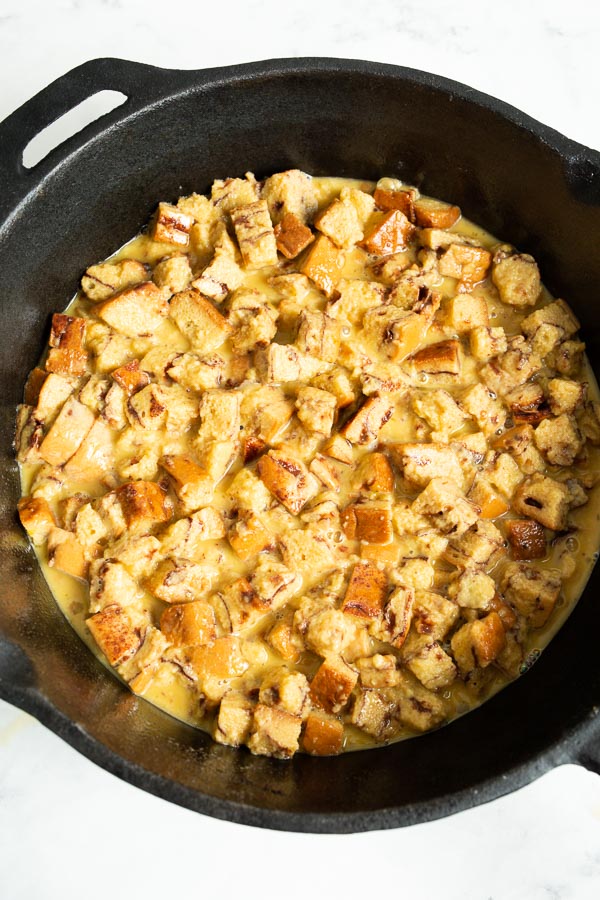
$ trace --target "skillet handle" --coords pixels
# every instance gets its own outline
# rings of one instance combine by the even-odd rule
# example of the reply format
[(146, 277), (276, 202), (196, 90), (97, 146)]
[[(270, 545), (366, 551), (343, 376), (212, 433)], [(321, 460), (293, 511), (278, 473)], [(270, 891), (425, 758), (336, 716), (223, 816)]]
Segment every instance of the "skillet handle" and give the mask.
[(158, 99), (163, 91), (171, 88), (174, 81), (182, 79), (187, 73), (160, 69), (144, 64), (113, 58), (99, 58), (87, 62), (59, 77), (0, 123), (0, 212), (11, 209), (24, 193), (64, 155), (66, 149), (73, 151), (82, 146), (109, 122), (111, 115), (123, 115), (121, 110), (108, 113), (85, 127), (49, 153), (38, 165), (28, 169), (23, 165), (22, 152), (33, 137), (81, 102), (103, 90), (118, 90), (127, 96), (126, 107), (132, 112), (153, 98)]

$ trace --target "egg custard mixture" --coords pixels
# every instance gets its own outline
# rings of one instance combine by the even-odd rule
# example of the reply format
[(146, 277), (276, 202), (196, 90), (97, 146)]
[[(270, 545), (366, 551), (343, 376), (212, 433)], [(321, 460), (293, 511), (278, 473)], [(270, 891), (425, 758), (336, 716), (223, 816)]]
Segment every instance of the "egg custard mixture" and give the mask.
[(22, 474), (21, 522), (31, 537), (48, 583), (72, 626), (135, 692), (178, 718), (209, 731), (216, 741), (268, 756), (289, 757), (299, 750), (322, 756), (406, 738), (439, 726), (475, 707), (528, 668), (576, 602), (589, 576), (599, 541), (598, 494), (600, 403), (575, 316), (565, 301), (548, 296), (535, 261), (462, 219), (460, 210), (389, 177), (373, 183), (307, 175), (294, 169), (258, 181), (252, 176), (215, 181), (210, 197), (192, 194), (172, 205), (161, 201), (149, 227), (108, 261), (88, 267), (68, 314), (54, 314), (46, 357), (30, 375), (18, 414), (16, 446)]

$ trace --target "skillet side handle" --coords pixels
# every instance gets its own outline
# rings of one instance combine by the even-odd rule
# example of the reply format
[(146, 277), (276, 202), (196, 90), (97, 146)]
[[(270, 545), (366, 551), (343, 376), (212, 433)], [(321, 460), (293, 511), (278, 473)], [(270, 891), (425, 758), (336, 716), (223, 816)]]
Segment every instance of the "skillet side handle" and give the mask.
[(102, 90), (118, 90), (127, 96), (126, 106), (132, 111), (154, 97), (160, 96), (163, 88), (168, 89), (178, 73), (135, 62), (112, 58), (100, 58), (86, 62), (61, 76), (38, 93), (0, 123), (0, 223), (34, 184), (39, 170), (43, 173), (64, 154), (64, 147), (73, 150), (84, 144), (95, 133), (105, 127), (105, 121), (114, 113), (109, 113), (87, 126), (53, 150), (32, 171), (24, 167), (22, 160), (23, 151), (32, 138), (74, 107)]

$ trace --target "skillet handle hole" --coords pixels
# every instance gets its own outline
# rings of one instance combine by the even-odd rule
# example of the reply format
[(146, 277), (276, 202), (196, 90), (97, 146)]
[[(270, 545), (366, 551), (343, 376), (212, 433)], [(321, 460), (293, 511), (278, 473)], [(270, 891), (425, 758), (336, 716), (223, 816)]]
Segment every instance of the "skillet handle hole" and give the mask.
[(124, 103), (129, 98), (120, 91), (108, 90), (101, 90), (81, 102), (47, 126), (30, 140), (24, 149), (22, 155), (22, 161), (24, 168), (31, 170), (36, 166), (52, 151), (65, 141), (74, 136), (91, 124)]

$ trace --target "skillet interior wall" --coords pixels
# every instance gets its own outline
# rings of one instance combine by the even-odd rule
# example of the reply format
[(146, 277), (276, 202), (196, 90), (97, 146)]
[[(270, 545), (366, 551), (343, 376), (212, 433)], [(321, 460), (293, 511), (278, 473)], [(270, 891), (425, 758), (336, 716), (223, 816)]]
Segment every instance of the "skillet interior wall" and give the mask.
[[(0, 358), (0, 382), (3, 397), (2, 536), (5, 548), (0, 571), (5, 594), (0, 611), (0, 630), (24, 650), (33, 664), (26, 677), (41, 686), (52, 703), (115, 753), (215, 799), (217, 806), (151, 780), (147, 788), (204, 811), (275, 827), (329, 830), (323, 819), (294, 820), (218, 807), (218, 800), (234, 797), (241, 804), (294, 813), (342, 813), (367, 818), (330, 826), (337, 831), (418, 821), (473, 803), (460, 795), (479, 784), (480, 800), (515, 787), (567, 757), (558, 752), (523, 771), (528, 762), (569, 733), (600, 699), (600, 675), (583, 640), (600, 626), (600, 608), (595, 601), (600, 583), (597, 570), (580, 605), (529, 675), (448, 729), (388, 748), (324, 761), (300, 757), (285, 765), (221, 747), (127, 693), (83, 648), (54, 604), (13, 516), (19, 485), (9, 446), (14, 405), (21, 400), (24, 379), (40, 354), (51, 312), (65, 307), (86, 265), (118, 248), (148, 218), (158, 198), (176, 199), (179, 194), (207, 190), (214, 177), (252, 170), (258, 176), (293, 166), (315, 173), (374, 178), (386, 173), (422, 186), (427, 193), (459, 204), (467, 217), (537, 257), (549, 290), (566, 298), (580, 316), (592, 363), (600, 359), (600, 312), (591, 300), (600, 272), (594, 237), (600, 234), (600, 209), (594, 204), (586, 168), (567, 163), (550, 147), (491, 111), (427, 85), (360, 72), (311, 71), (193, 88), (195, 75), (180, 72), (178, 100), (159, 103), (116, 125), (52, 170), (42, 184), (0, 232), (0, 292), (4, 312)], [(137, 775), (82, 740), (87, 754), (136, 781)], [(10, 680), (21, 657), (1, 653), (0, 680)], [(515, 775), (492, 788), (490, 782), (513, 770)], [(369, 819), (369, 810), (402, 810)]]

